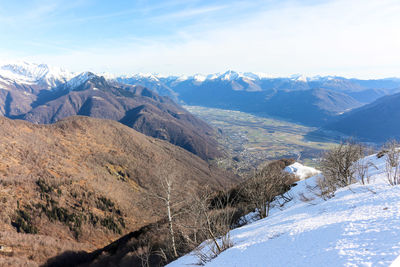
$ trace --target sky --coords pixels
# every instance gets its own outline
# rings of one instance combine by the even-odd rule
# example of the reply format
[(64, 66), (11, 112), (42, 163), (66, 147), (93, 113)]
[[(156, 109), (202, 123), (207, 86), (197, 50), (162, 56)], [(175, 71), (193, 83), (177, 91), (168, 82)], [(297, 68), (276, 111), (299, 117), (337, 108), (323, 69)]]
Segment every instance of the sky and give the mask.
[(336, 75), (361, 78), (400, 77), (400, 0), (235, 0), (136, 0), (26, 0), (10, 1), (0, 0), (0, 61), (21, 60), (60, 66), (75, 72), (88, 71), (128, 74), (142, 72), (180, 75), (184, 74), (224, 72), (228, 69), (245, 72), (260, 72), (275, 76), (288, 76), (293, 74), (316, 75)]

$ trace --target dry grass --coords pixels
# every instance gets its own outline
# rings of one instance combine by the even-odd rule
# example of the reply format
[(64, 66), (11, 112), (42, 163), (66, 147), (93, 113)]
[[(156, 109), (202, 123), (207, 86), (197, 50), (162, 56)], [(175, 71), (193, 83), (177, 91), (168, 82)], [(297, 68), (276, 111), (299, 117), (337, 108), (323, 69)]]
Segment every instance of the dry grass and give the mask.
[[(191, 180), (194, 185), (207, 183), (216, 188), (220, 188), (229, 183), (230, 176), (214, 168), (196, 156), (182, 149), (163, 141), (150, 138), (116, 122), (82, 117), (73, 117), (52, 125), (35, 125), (21, 121), (13, 121), (0, 117), (0, 205), (0, 227), (3, 231), (0, 237), (0, 243), (12, 247), (15, 252), (12, 259), (30, 262), (43, 263), (44, 260), (66, 250), (89, 250), (104, 246), (124, 234), (139, 228), (158, 219), (147, 209), (143, 209), (142, 192), (151, 186), (159, 174), (161, 163), (173, 160), (174, 169), (164, 171), (176, 174), (178, 181)], [(42, 209), (50, 209), (54, 207), (66, 209), (67, 214), (87, 216), (91, 213), (103, 220), (113, 218), (120, 229), (120, 233), (109, 229), (102, 223), (94, 225), (89, 219), (82, 219), (82, 225), (71, 230), (72, 222), (51, 219)], [(18, 209), (24, 209), (32, 217), (32, 223), (38, 230), (38, 235), (16, 233), (16, 229), (11, 225)], [(96, 204), (102, 196), (114, 203), (114, 209), (100, 209)], [(42, 180), (52, 189), (46, 190), (37, 185), (38, 180)], [(124, 220), (125, 228), (117, 221), (120, 217)], [(77, 228), (80, 232), (78, 238), (74, 232)]]
[(46, 235), (35, 235), (18, 233), (10, 231), (2, 231), (0, 234), (0, 244), (11, 244), (12, 255), (8, 256), (0, 257), (0, 266), (7, 266), (7, 264), (15, 262), (11, 266), (36, 266), (40, 263), (44, 263), (47, 258), (58, 254), (68, 250), (84, 250), (88, 251), (94, 249), (94, 246), (86, 243), (81, 243), (71, 240), (64, 240)]

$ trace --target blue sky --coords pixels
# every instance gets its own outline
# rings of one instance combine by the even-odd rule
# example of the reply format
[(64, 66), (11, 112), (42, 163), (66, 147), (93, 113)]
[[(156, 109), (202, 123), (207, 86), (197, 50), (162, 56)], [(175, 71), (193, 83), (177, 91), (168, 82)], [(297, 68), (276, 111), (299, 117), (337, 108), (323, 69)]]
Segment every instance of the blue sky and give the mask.
[(396, 0), (256, 0), (249, 1), (237, 0), (226, 1), (172, 0), (103, 1), (87, 0), (32, 0), (0, 1), (0, 61), (19, 59), (65, 67), (73, 71), (90, 70), (100, 72), (126, 73), (147, 72), (171, 74), (184, 74), (222, 72), (228, 69), (268, 73), (273, 76), (286, 76), (292, 74), (319, 75), (334, 74), (349, 77), (379, 77), (400, 76), (400, 2)]

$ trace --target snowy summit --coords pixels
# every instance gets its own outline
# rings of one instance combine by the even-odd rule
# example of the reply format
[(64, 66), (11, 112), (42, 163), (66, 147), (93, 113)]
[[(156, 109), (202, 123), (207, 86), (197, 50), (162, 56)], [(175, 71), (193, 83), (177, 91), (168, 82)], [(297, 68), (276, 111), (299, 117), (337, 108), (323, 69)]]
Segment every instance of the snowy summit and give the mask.
[(75, 74), (58, 67), (54, 67), (44, 64), (40, 64), (25, 62), (21, 62), (17, 61), (19, 62), (14, 62), (5, 64), (0, 67), (0, 81), (6, 84), (14, 83), (25, 84), (29, 85), (35, 83), (39, 83), (47, 86), (48, 89), (56, 86), (69, 80), (75, 76)]

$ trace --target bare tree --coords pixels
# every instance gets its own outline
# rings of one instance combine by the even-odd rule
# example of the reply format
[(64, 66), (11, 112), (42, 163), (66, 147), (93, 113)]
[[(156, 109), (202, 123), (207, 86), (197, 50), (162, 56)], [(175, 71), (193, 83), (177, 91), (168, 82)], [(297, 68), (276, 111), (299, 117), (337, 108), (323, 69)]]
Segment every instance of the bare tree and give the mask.
[(290, 196), (285, 195), (294, 179), (292, 175), (282, 170), (282, 168), (276, 164), (269, 164), (261, 171), (257, 173), (251, 178), (246, 181), (243, 186), (243, 190), (248, 202), (256, 209), (258, 213), (260, 218), (266, 218), (269, 214), (270, 208), (272, 203), (279, 198), (284, 201), (280, 205), (291, 200)]
[(400, 145), (397, 141), (393, 140), (388, 142), (384, 145), (384, 149), (386, 152), (386, 159), (385, 170), (389, 184), (391, 185), (395, 185), (400, 184), (400, 154), (399, 145)]
[(179, 256), (177, 247), (175, 227), (176, 227), (176, 218), (184, 212), (184, 209), (187, 204), (188, 194), (186, 185), (182, 178), (182, 174), (169, 170), (176, 170), (174, 161), (164, 162), (164, 167), (158, 168), (161, 170), (157, 177), (156, 182), (150, 186), (150, 187), (145, 193), (148, 200), (147, 206), (151, 208), (154, 214), (167, 219), (169, 238), (173, 256), (175, 259)]

